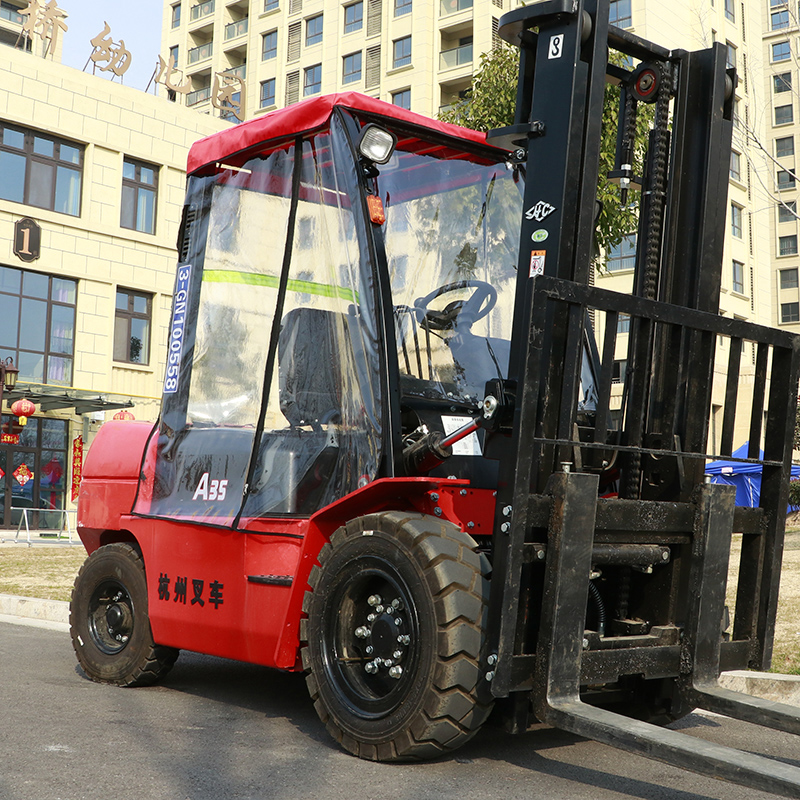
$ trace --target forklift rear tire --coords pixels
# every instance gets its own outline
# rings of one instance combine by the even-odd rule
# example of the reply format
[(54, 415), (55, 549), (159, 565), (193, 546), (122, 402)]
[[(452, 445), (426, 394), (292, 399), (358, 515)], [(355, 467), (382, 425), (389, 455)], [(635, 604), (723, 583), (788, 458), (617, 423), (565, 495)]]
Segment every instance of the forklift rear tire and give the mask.
[(139, 551), (129, 543), (113, 543), (99, 548), (86, 559), (78, 574), (73, 588), (70, 609), (70, 628), (73, 646), (80, 665), (88, 677), (94, 681), (130, 687), (154, 684), (170, 670), (178, 657), (179, 650), (154, 644), (149, 619), (144, 562)]
[(479, 661), (482, 653), (488, 597), (488, 560), (476, 551), (476, 542), (454, 525), (425, 515), (402, 512), (387, 512), (358, 518), (338, 529), (319, 553), (319, 565), (313, 568), (303, 606), (308, 618), (301, 621), (302, 654), (309, 690), (318, 714), (333, 737), (350, 753), (375, 761), (398, 761), (434, 758), (459, 747), (475, 734), (490, 713), (493, 701)]

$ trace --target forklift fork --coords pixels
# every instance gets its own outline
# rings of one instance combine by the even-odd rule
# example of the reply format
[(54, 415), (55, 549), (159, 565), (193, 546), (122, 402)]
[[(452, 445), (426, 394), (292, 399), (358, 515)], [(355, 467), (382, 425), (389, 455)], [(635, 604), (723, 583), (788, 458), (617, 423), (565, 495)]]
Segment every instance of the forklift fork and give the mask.
[[(544, 595), (536, 664), (537, 677), (532, 695), (536, 717), (550, 725), (635, 753), (702, 774), (786, 797), (800, 797), (800, 768), (682, 734), (586, 704), (580, 698), (581, 659), (592, 552), (598, 480), (596, 476), (574, 473), (553, 475), (550, 486), (553, 498), (553, 510), (549, 527)], [(681, 674), (678, 680), (679, 705), (685, 710), (697, 707), (763, 726), (800, 734), (800, 709), (723, 689), (719, 684), (721, 625), (734, 510), (733, 487), (704, 484), (699, 489), (693, 545), (690, 585), (692, 600), (681, 646)]]

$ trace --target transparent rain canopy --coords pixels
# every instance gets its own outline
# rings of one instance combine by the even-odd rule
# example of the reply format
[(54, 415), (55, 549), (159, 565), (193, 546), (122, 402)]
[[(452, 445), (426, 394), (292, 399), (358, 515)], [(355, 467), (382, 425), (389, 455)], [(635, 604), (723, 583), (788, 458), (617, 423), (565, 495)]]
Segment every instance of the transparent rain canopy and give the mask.
[(156, 446), (146, 461), (135, 512), (152, 516), (167, 516), (226, 526), (262, 515), (310, 514), (375, 478), (380, 457), (381, 421), (378, 339), (372, 272), (357, 233), (350, 200), (358, 192), (355, 168), (337, 118), (332, 118), (334, 133), (324, 132), (305, 139), (299, 151), (292, 144), (252, 159), (240, 167), (219, 167), (215, 176), (190, 178), (189, 202), (199, 209), (192, 229), (191, 264), (179, 267), (176, 300), (184, 289), (186, 308), (175, 305), (169, 345), (180, 342), (180, 358), (169, 363)]

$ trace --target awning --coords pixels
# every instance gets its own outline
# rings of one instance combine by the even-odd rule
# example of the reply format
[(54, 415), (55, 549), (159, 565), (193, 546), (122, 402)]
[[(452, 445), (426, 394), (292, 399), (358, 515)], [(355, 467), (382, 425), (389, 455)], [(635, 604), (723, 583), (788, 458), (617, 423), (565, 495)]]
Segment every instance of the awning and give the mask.
[(30, 400), (43, 412), (58, 410), (73, 409), (77, 415), (95, 412), (102, 412), (133, 407), (133, 400), (120, 395), (102, 394), (86, 390), (35, 384), (18, 383), (13, 390), (4, 390), (3, 398), (10, 406), (15, 400), (26, 398)]

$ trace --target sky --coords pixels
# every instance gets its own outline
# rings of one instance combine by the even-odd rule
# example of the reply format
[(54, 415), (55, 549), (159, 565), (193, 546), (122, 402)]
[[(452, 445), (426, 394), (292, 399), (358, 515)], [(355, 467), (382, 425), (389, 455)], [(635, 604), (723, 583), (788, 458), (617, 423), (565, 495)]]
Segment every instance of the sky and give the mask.
[[(114, 43), (124, 40), (125, 47), (131, 54), (130, 66), (123, 76), (123, 84), (145, 91), (157, 63), (160, 47), (163, 0), (58, 0), (58, 5), (69, 17), (65, 20), (69, 30), (63, 33), (63, 50), (62, 63), (82, 71), (93, 50), (90, 40), (104, 31), (104, 21), (111, 27), (110, 35)], [(106, 66), (108, 62), (100, 62), (96, 74), (108, 80), (114, 75), (111, 71), (100, 72), (99, 67)], [(92, 66), (91, 61), (85, 70), (91, 74)], [(114, 82), (119, 82), (120, 78), (114, 77)]]

